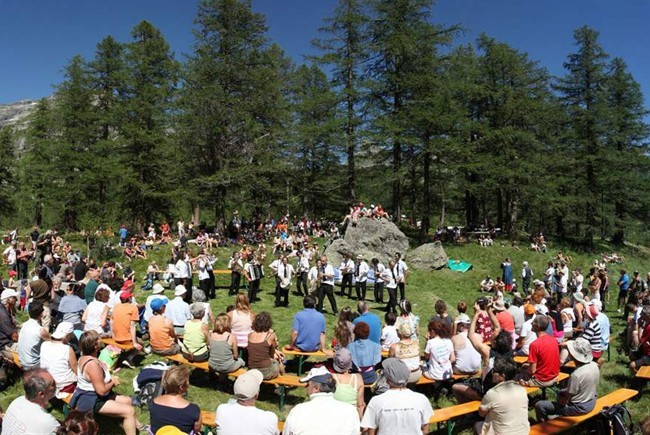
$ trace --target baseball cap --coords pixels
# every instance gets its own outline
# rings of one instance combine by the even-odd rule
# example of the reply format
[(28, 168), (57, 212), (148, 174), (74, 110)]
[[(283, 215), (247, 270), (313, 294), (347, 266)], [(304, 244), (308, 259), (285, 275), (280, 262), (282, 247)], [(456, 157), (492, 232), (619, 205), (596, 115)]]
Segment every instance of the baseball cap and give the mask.
[(52, 333), (52, 338), (59, 339), (61, 339), (73, 332), (74, 328), (73, 324), (70, 322), (62, 322), (57, 325), (57, 326), (56, 330)]
[(234, 384), (234, 394), (237, 399), (246, 400), (254, 398), (259, 392), (260, 385), (263, 380), (263, 375), (258, 369), (251, 369), (237, 378)]
[(548, 308), (544, 305), (542, 304), (538, 304), (534, 306), (536, 312), (543, 315), (547, 315), (549, 311), (548, 312)]
[(131, 291), (127, 290), (123, 291), (122, 291), (119, 296), (120, 300), (128, 300), (132, 298), (133, 297), (133, 293)]
[(152, 290), (152, 294), (159, 294), (164, 292), (164, 288), (161, 284), (157, 283), (153, 286)]
[(395, 358), (388, 358), (382, 362), (382, 366), (388, 382), (395, 386), (404, 386), (408, 383), (408, 379), (410, 375), (410, 370), (402, 360)]
[(130, 280), (125, 280), (121, 288), (121, 290), (129, 290), (134, 288), (134, 282)]
[(150, 305), (152, 310), (154, 312), (159, 310), (169, 302), (168, 298), (164, 297), (160, 297), (162, 298), (155, 298), (151, 301)]
[(313, 368), (308, 372), (306, 376), (300, 379), (300, 383), (305, 383), (311, 381), (322, 383), (328, 383), (332, 378), (330, 372), (323, 366)]
[(348, 349), (344, 348), (340, 348), (335, 354), (333, 360), (333, 367), (337, 372), (341, 373), (345, 372), (351, 368), (352, 363), (351, 354)]
[(4, 300), (3, 301), (12, 297), (19, 298), (19, 294), (16, 290), (10, 289), (4, 289), (0, 295), (0, 300)]
[(534, 314), (535, 312), (536, 311), (534, 306), (530, 304), (525, 304), (524, 307), (524, 311), (525, 315), (530, 316)]

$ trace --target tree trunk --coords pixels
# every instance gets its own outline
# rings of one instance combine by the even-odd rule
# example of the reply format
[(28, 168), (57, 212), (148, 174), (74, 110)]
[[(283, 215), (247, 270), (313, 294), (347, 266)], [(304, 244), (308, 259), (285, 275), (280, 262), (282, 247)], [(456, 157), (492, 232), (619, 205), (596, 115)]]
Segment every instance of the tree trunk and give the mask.
[(497, 219), (496, 227), (500, 228), (504, 228), (504, 214), (503, 205), (504, 205), (502, 189), (498, 187), (496, 194)]
[(197, 227), (200, 223), (200, 205), (198, 204), (193, 204), (192, 209), (192, 223)]
[(425, 138), (425, 151), (423, 155), (423, 206), (420, 233), (420, 242), (423, 243), (427, 240), (428, 233), (430, 228), (431, 204), (430, 179), (430, 168), (432, 157), (430, 152), (428, 149), (428, 138)]

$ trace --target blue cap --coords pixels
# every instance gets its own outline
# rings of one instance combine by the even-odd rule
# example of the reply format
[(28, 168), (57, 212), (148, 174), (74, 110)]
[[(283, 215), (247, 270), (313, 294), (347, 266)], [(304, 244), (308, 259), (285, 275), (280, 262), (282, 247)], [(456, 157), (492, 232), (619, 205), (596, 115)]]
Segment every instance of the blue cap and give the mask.
[(156, 298), (152, 300), (150, 304), (152, 311), (156, 312), (157, 311), (159, 310), (169, 302), (168, 298), (164, 297), (162, 298)]

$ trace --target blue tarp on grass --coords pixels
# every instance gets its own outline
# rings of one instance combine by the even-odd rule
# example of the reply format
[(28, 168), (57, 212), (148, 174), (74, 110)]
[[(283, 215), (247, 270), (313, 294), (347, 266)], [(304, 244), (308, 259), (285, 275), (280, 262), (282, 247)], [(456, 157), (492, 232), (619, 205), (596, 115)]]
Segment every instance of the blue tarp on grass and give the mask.
[(452, 271), (466, 272), (472, 268), (472, 264), (459, 260), (450, 260), (452, 259), (448, 260), (448, 266)]

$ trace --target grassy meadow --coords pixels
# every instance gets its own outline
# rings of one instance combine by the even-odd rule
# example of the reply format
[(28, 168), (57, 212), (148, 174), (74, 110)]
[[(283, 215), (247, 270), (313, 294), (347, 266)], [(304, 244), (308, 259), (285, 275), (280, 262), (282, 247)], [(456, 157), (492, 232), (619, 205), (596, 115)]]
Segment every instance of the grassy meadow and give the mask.
[[(479, 295), (478, 284), (488, 273), (493, 277), (499, 276), (501, 263), (506, 256), (511, 258), (516, 277), (520, 274), (521, 263), (525, 260), (529, 262), (537, 278), (541, 278), (547, 262), (559, 251), (572, 256), (574, 261), (568, 266), (572, 270), (580, 266), (585, 274), (595, 258), (600, 258), (600, 254), (577, 252), (568, 247), (549, 242), (549, 253), (538, 253), (525, 249), (523, 244), (520, 249), (511, 247), (509, 243), (503, 247), (498, 239), (493, 247), (481, 247), (474, 243), (444, 246), (449, 258), (463, 260), (474, 265), (467, 273), (454, 272), (448, 269), (429, 272), (411, 270), (407, 285), (406, 296), (413, 304), (413, 312), (420, 316), (423, 334), (428, 320), (434, 313), (434, 304), (440, 297), (446, 302), (452, 315), (456, 315), (455, 306), (459, 300), (466, 300), (470, 306)], [(628, 358), (620, 350), (618, 335), (622, 330), (623, 324), (620, 314), (608, 307), (607, 314), (610, 318), (613, 330), (612, 337), (611, 361), (603, 364), (598, 392), (602, 395), (621, 387), (640, 389), (648, 388), (642, 383), (637, 383), (627, 368)], [(262, 281), (261, 301), (254, 304), (254, 312), (269, 311), (272, 315), (275, 329), (282, 345), (288, 344), (291, 324), (294, 313), (302, 308), (302, 300), (292, 293), (289, 308), (273, 308), (273, 278), (267, 278)], [(230, 384), (217, 389), (203, 372), (195, 371), (192, 376), (188, 399), (206, 410), (214, 411), (219, 404), (228, 401), (231, 390)], [(644, 275), (650, 268), (650, 254), (643, 249), (638, 247), (615, 251), (626, 258), (625, 264), (615, 265), (611, 270), (612, 282), (610, 298), (614, 301), (617, 291), (615, 284), (618, 277), (618, 269), (624, 266), (630, 273), (637, 269)], [(304, 389), (289, 390), (285, 408), (280, 412), (278, 396), (271, 386), (263, 385), (258, 406), (276, 413), (280, 420), (284, 420), (293, 406), (305, 400)], [(146, 267), (151, 260), (155, 260), (163, 267), (170, 256), (170, 248), (166, 245), (149, 252), (149, 260), (136, 260), (130, 263), (136, 274), (136, 295), (139, 302), (143, 303), (150, 292), (140, 291)], [(650, 395), (642, 393), (627, 404), (637, 423), (650, 413)], [(122, 384), (115, 389), (119, 394), (133, 395), (132, 380), (138, 370), (121, 368), (117, 374)], [(227, 297), (227, 289), (217, 289), (217, 298), (211, 301), (212, 309), (215, 314), (225, 311), (226, 306), (234, 303), (234, 297)], [(0, 404), (5, 409), (12, 400), (23, 393), (21, 386), (18, 382), (0, 394)], [(222, 248), (212, 252), (219, 258), (214, 269), (225, 269), (232, 250)], [(469, 434), (472, 421), (460, 420), (454, 429), (454, 433)], [(102, 424), (102, 433), (121, 433), (119, 426), (109, 420)], [(333, 335), (335, 317), (330, 314), (325, 314), (328, 327), (328, 343)], [(356, 301), (337, 296), (338, 308), (348, 306), (355, 307)], [(443, 396), (433, 409), (455, 404), (452, 398)], [(146, 423), (149, 419), (148, 410), (144, 408), (136, 410), (140, 420)], [(217, 275), (217, 286), (229, 284), (229, 275)], [(144, 358), (141, 366), (162, 358), (158, 355), (149, 355)], [(383, 307), (373, 303), (373, 311), (383, 319)], [(57, 418), (62, 419), (61, 409), (52, 408), (52, 414)], [(612, 248), (606, 245), (601, 245), (598, 252), (612, 252)], [(298, 366), (290, 362), (287, 370), (295, 373)], [(85, 243), (79, 242), (74, 248), (84, 249)], [(166, 295), (173, 298), (173, 291), (166, 290)], [(123, 266), (129, 262), (121, 258)], [(329, 305), (326, 300), (324, 306), (327, 310)], [(26, 316), (21, 312), (21, 321)], [(367, 293), (372, 296), (372, 288)], [(424, 339), (420, 344), (424, 349)]]

